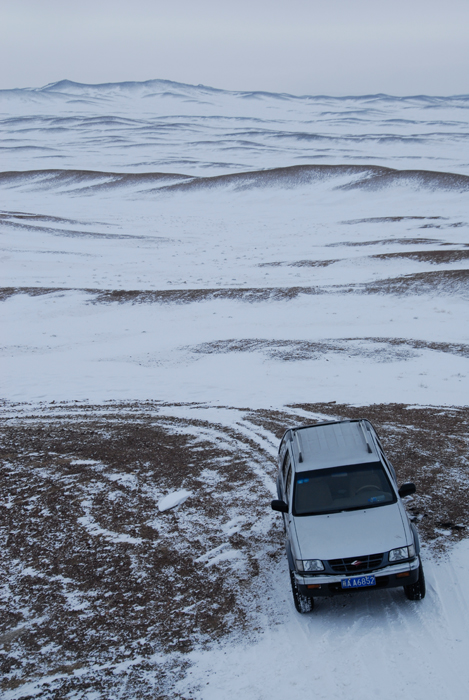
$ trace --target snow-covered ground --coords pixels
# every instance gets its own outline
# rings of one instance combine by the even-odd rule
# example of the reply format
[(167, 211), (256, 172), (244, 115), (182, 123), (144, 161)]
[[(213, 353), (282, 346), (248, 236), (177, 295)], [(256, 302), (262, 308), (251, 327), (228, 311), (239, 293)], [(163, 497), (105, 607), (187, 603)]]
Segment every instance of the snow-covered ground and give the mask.
[(438, 564), (430, 560), (426, 562), (427, 596), (418, 607), (403, 604), (401, 592), (385, 593), (324, 602), (308, 617), (300, 617), (295, 611), (285, 588), (285, 573), (274, 583), (271, 598), (266, 600), (265, 617), (274, 616), (277, 626), (260, 632), (256, 641), (248, 644), (222, 645), (216, 650), (190, 652), (190, 659), (194, 664), (184, 679), (175, 686), (182, 694), (190, 697), (195, 683), (201, 688), (195, 697), (211, 700), (227, 697), (236, 692), (244, 697), (259, 700), (312, 697), (326, 700), (358, 697), (371, 700), (411, 694), (416, 700), (466, 698), (469, 681), (467, 662), (469, 614), (467, 599), (461, 582), (468, 574), (469, 544), (465, 540), (452, 552), (451, 561)]
[[(469, 368), (469, 96), (444, 98), (371, 96), (335, 98), (227, 92), (160, 81), (86, 87), (66, 81), (41, 89), (0, 91), (0, 130), (3, 155), (0, 182), (2, 389), (8, 420), (18, 420), (24, 404), (33, 415), (42, 406), (79, 401), (82, 406), (118, 402), (180, 404), (178, 419), (192, 421), (196, 409), (215, 425), (225, 420), (227, 431), (240, 408), (287, 412), (288, 405), (326, 402), (359, 405), (396, 403), (439, 407), (466, 406)], [(256, 613), (257, 632), (243, 643), (239, 632), (184, 654), (184, 673), (171, 693), (206, 700), (242, 691), (246, 698), (317, 697), (392, 697), (397, 692), (412, 692), (413, 698), (464, 698), (468, 679), (464, 659), (469, 652), (468, 615), (464, 584), (469, 572), (469, 549), (463, 540), (440, 562), (427, 550), (428, 596), (420, 605), (410, 604), (395, 593), (323, 602), (312, 616), (301, 620), (292, 608), (282, 563), (276, 562), (264, 614)], [(92, 537), (112, 537), (112, 526), (93, 520), (87, 494), (77, 521)], [(263, 449), (270, 460), (268, 469), (254, 468), (268, 500), (277, 436), (270, 432)], [(231, 559), (220, 541), (216, 556), (214, 568)], [(9, 699), (25, 697), (21, 685), (7, 690)], [(467, 468), (467, 449), (459, 457), (462, 471)], [(129, 531), (126, 536), (139, 545), (139, 535)], [(192, 485), (179, 482), (175, 491)]]

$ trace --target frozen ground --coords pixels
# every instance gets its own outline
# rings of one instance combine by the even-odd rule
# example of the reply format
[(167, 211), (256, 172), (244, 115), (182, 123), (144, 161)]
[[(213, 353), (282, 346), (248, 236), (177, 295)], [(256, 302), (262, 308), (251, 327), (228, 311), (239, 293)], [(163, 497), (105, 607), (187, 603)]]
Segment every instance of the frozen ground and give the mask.
[[(0, 91), (0, 128), (4, 169), (0, 176), (0, 211), (3, 434), (3, 551), (7, 553), (2, 575), (4, 688), (7, 698), (177, 697), (211, 699), (242, 691), (246, 698), (321, 697), (390, 697), (405, 691), (417, 698), (465, 698), (468, 614), (464, 583), (469, 571), (467, 496), (467, 416), (469, 256), (469, 98), (392, 97), (316, 98), (227, 92), (158, 81), (85, 87), (65, 82), (37, 90)], [(274, 458), (279, 436), (287, 425), (328, 415), (351, 416), (361, 413), (377, 424), (401, 478), (414, 479), (420, 492), (408, 505), (424, 540), (429, 593), (421, 604), (411, 604), (398, 592), (323, 601), (311, 617), (299, 619), (290, 602), (279, 523), (267, 507), (274, 485)], [(183, 490), (190, 494), (177, 510), (159, 511), (161, 500)]]
[[(379, 405), (359, 407), (325, 404), (285, 407), (283, 411), (238, 409), (197, 404), (67, 402), (59, 404), (6, 404), (2, 411), (3, 552), (7, 552), (2, 591), (3, 690), (5, 699), (33, 697), (220, 698), (235, 690), (250, 698), (264, 698), (301, 697), (309, 691), (320, 697), (392, 695), (412, 689), (413, 697), (464, 698), (467, 686), (468, 608), (464, 588), (469, 552), (464, 536), (468, 526), (468, 410)], [(312, 615), (300, 619), (291, 602), (281, 523), (267, 505), (274, 492), (276, 445), (284, 427), (327, 417), (364, 415), (377, 426), (401, 481), (415, 480), (419, 491), (407, 504), (423, 538), (428, 591), (425, 601), (411, 604), (400, 590), (319, 600)], [(161, 502), (177, 491), (191, 494), (176, 510), (160, 511)]]

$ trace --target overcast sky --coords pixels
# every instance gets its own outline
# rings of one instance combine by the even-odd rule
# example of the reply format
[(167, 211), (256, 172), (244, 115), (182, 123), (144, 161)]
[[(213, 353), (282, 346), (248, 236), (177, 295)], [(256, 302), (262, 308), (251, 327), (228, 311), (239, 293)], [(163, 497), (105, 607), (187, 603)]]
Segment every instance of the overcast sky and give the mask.
[(2, 0), (0, 12), (0, 88), (36, 87), (63, 79), (86, 83), (114, 82), (160, 78), (233, 90), (262, 90), (300, 94), (321, 94), (340, 95), (384, 92), (397, 95), (424, 94), (469, 94), (469, 0), (231, 0), (120, 0)]

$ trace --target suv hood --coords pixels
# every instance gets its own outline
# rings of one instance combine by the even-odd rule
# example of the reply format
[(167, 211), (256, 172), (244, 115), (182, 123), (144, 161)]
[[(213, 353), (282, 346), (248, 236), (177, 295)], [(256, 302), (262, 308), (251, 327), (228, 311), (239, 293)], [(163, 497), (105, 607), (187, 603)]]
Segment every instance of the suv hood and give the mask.
[(317, 559), (326, 560), (362, 556), (384, 552), (412, 543), (410, 528), (405, 527), (406, 518), (400, 511), (400, 502), (394, 504), (363, 510), (352, 511), (323, 515), (296, 517), (292, 518), (297, 537), (300, 557), (304, 559)]

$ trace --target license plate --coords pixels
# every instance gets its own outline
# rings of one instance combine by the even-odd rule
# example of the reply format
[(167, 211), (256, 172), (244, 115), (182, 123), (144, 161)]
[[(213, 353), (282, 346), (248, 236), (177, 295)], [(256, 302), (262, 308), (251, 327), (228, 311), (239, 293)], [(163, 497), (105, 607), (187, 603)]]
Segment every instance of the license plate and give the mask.
[(367, 587), (376, 585), (376, 581), (375, 576), (371, 575), (366, 576), (361, 576), (353, 577), (341, 580), (342, 589), (353, 589), (363, 587)]

